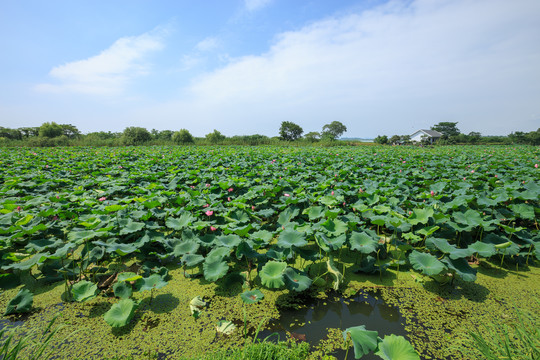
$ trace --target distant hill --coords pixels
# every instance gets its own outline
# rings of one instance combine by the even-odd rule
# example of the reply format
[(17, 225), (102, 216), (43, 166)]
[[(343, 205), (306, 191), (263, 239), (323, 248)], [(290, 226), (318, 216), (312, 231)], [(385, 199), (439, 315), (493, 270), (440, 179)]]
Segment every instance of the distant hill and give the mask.
[(339, 139), (343, 141), (355, 141), (368, 142), (372, 142), (375, 140), (373, 139), (359, 138), (347, 137), (343, 137)]

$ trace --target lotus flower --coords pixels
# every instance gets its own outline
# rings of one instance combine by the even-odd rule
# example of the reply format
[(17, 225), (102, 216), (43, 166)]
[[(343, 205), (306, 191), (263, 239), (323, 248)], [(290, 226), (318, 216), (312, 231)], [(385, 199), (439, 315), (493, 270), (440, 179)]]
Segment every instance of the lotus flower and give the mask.
[(232, 187), (228, 189), (228, 192), (233, 192), (234, 189)]
[(210, 230), (212, 231), (216, 231), (218, 229), (216, 227), (210, 226)]
[(538, 164), (535, 164), (534, 167), (537, 168), (538, 168)]
[(98, 199), (100, 202), (107, 200), (106, 199), (106, 197), (102, 197)]
[(213, 214), (214, 212), (210, 210), (209, 210), (204, 213), (208, 216), (214, 215)]
[(289, 197), (291, 195), (287, 193), (284, 193), (285, 198), (286, 197)]

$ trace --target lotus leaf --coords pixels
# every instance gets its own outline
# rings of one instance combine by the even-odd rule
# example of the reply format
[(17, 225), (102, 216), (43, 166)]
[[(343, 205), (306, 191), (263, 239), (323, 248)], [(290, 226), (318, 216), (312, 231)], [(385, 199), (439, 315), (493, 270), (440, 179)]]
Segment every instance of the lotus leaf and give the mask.
[(112, 327), (120, 327), (124, 326), (130, 322), (133, 317), (138, 306), (132, 299), (122, 299), (117, 303), (113, 305), (110, 310), (105, 313), (104, 316), (105, 321)]
[(349, 240), (351, 246), (351, 250), (356, 250), (363, 254), (368, 254), (372, 253), (376, 251), (378, 245), (378, 241), (366, 233), (364, 232), (359, 233), (357, 232), (353, 232)]
[(297, 247), (301, 247), (307, 244), (304, 234), (292, 229), (288, 229), (283, 231), (280, 235), (278, 239), (277, 245), (284, 248)]
[(167, 281), (163, 280), (163, 278), (158, 274), (153, 274), (146, 278), (143, 278), (142, 281), (138, 287), (139, 292), (140, 291), (146, 291), (155, 289), (159, 289), (167, 285), (168, 283)]
[(372, 331), (366, 330), (365, 325), (348, 328), (343, 332), (343, 336), (345, 341), (347, 340), (347, 334), (349, 334), (353, 343), (354, 349), (355, 358), (359, 359), (363, 356), (376, 349), (378, 342), (378, 334), (376, 331)]
[(252, 304), (257, 302), (263, 299), (264, 295), (260, 290), (256, 289), (254, 290), (249, 290), (244, 292), (240, 295), (244, 303), (248, 304)]
[(268, 261), (262, 268), (259, 274), (261, 278), (261, 281), (263, 285), (269, 288), (280, 288), (285, 284), (283, 278), (284, 271), (287, 266), (285, 262), (272, 261)]
[(204, 257), (202, 255), (194, 254), (184, 254), (181, 259), (182, 263), (186, 265), (188, 267), (193, 267), (199, 264), (204, 261)]
[(290, 267), (287, 267), (284, 272), (284, 277), (286, 285), (288, 289), (293, 290), (299, 292), (306, 290), (311, 286), (312, 281), (309, 277), (304, 274), (302, 274)]
[(83, 302), (91, 299), (97, 296), (98, 290), (97, 285), (91, 282), (84, 280), (82, 280), (73, 285), (71, 290), (74, 300), (78, 302)]
[(5, 311), (3, 316), (16, 313), (24, 313), (28, 312), (32, 309), (33, 299), (33, 293), (26, 289), (21, 289), (8, 303)]
[(214, 282), (226, 275), (228, 271), (229, 267), (226, 262), (219, 259), (209, 259), (207, 258), (203, 264), (204, 276), (207, 281)]
[(374, 353), (385, 360), (421, 360), (418, 354), (413, 347), (404, 337), (392, 334), (386, 336), (383, 340), (378, 343), (378, 348)]
[(119, 281), (114, 284), (113, 289), (115, 296), (124, 299), (130, 298), (133, 292), (132, 286), (127, 284), (125, 281)]
[(430, 276), (438, 275), (445, 270), (445, 265), (441, 262), (434, 256), (430, 254), (424, 253), (419, 252), (415, 250), (409, 256), (409, 260), (413, 267), (415, 269), (420, 271), (424, 274)]

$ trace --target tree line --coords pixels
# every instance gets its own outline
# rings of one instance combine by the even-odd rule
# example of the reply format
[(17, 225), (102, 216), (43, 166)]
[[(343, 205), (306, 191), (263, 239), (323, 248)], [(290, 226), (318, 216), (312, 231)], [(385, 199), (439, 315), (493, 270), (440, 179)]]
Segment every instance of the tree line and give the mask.
[[(430, 128), (442, 134), (440, 138), (436, 139), (434, 143), (440, 145), (467, 144), (519, 144), (540, 145), (540, 128), (535, 131), (527, 132), (521, 132), (519, 131), (513, 132), (506, 136), (484, 136), (479, 132), (471, 132), (468, 134), (461, 133), (457, 126), (458, 122), (440, 122)], [(390, 137), (383, 135), (379, 135), (374, 139), (374, 143), (392, 145), (407, 145), (412, 144), (410, 135), (394, 135)], [(419, 143), (423, 145), (428, 145), (432, 143), (427, 136)]]
[(67, 146), (71, 145), (84, 146), (121, 146), (144, 145), (170, 145), (174, 144), (183, 145), (193, 144), (198, 145), (265, 145), (289, 143), (293, 142), (300, 143), (311, 143), (320, 142), (324, 145), (333, 143), (346, 131), (346, 127), (342, 123), (335, 121), (324, 126), (321, 132), (311, 132), (302, 137), (303, 129), (295, 123), (283, 121), (279, 130), (279, 136), (273, 137), (258, 134), (227, 137), (217, 130), (207, 134), (201, 138), (194, 137), (187, 129), (181, 129), (177, 131), (167, 130), (148, 130), (142, 127), (127, 127), (122, 132), (100, 131), (83, 134), (72, 124), (58, 124), (54, 122), (47, 122), (38, 127), (25, 127), (14, 129), (0, 127), (0, 145), (7, 146)]

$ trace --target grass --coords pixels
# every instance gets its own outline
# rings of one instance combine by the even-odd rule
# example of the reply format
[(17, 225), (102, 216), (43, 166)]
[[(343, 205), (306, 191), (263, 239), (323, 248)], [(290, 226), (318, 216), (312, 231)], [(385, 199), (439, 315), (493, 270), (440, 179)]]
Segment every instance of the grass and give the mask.
[(540, 360), (540, 325), (537, 318), (532, 315), (517, 310), (517, 319), (509, 325), (498, 326), (494, 324), (484, 326), (488, 336), (484, 336), (478, 331), (469, 333), (474, 343), (474, 347), (488, 360)]
[(293, 341), (286, 342), (280, 342), (276, 344), (267, 342), (256, 343), (247, 345), (243, 348), (230, 351), (221, 351), (210, 354), (206, 354), (198, 357), (180, 358), (180, 360), (263, 360), (277, 360), (281, 359), (296, 360), (302, 360), (307, 359), (309, 352), (309, 344), (304, 342), (302, 343), (297, 343)]

